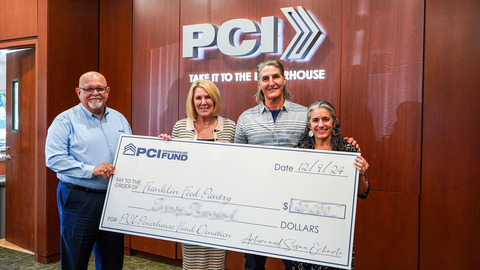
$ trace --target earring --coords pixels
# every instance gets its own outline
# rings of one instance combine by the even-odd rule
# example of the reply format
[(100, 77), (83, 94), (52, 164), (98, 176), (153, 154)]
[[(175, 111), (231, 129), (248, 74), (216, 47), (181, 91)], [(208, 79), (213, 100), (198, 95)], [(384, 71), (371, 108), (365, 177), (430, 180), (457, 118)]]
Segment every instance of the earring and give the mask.
[(314, 135), (312, 130), (310, 130), (308, 134), (310, 136), (308, 137), (313, 137)]

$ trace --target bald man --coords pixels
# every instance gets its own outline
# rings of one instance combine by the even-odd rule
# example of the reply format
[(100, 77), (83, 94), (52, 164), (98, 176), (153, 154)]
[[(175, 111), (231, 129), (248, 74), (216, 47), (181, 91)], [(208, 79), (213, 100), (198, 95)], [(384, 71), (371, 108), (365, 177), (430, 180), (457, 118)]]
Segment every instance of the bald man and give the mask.
[(61, 224), (61, 269), (87, 269), (89, 259), (93, 249), (96, 269), (122, 269), (123, 264), (124, 236), (121, 234), (98, 230), (109, 178), (114, 174), (113, 162), (118, 141), (121, 134), (131, 135), (130, 125), (122, 114), (106, 106), (110, 91), (105, 78), (101, 73), (91, 71), (82, 75), (79, 80), (79, 85), (75, 90), (80, 100), (79, 104), (62, 113), (55, 118), (48, 130), (46, 145), (46, 166), (56, 172), (60, 181), (57, 188), (57, 201)]

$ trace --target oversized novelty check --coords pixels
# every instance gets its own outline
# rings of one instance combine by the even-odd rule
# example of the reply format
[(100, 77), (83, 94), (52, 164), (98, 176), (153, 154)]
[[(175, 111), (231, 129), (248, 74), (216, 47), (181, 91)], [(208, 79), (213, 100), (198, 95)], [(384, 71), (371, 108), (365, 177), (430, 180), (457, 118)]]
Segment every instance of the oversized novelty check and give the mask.
[(268, 256), (332, 266), (342, 268), (350, 268), (354, 235), (358, 176), (354, 163), (355, 153), (272, 147), (180, 140), (166, 141), (160, 138), (136, 136), (121, 136), (114, 164), (116, 174), (111, 178), (104, 207), (100, 229), (141, 236), (188, 243)]

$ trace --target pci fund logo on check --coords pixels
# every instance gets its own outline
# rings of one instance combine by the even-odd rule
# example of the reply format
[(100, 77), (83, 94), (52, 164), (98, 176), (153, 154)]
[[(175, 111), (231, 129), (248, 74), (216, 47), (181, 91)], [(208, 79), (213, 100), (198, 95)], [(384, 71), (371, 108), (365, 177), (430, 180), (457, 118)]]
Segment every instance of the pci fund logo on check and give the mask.
[(165, 150), (150, 148), (149, 149), (141, 147), (136, 147), (133, 143), (129, 143), (124, 147), (123, 151), (123, 155), (136, 156), (136, 157), (143, 156), (150, 158), (166, 159), (171, 160), (186, 161), (188, 158), (188, 152), (184, 151), (170, 150)]
[(123, 154), (125, 155), (129, 155), (134, 156), (136, 152), (136, 148), (134, 144), (132, 143), (130, 143), (124, 147)]

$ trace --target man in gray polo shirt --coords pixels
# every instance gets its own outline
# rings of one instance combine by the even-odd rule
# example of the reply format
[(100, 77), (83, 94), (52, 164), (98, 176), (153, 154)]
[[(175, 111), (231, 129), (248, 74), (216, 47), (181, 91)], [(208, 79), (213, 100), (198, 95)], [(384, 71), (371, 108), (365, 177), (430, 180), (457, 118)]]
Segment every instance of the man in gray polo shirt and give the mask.
[[(294, 147), (298, 142), (300, 136), (305, 129), (306, 123), (306, 114), (307, 108), (298, 104), (291, 102), (292, 96), (287, 88), (283, 65), (278, 60), (268, 60), (257, 65), (258, 85), (258, 91), (255, 96), (258, 105), (243, 112), (238, 119), (234, 141), (236, 143), (252, 144), (272, 146)], [(246, 261), (245, 266), (245, 270), (264, 270), (267, 257), (258, 255), (250, 254), (245, 253), (245, 257)], [(285, 269), (291, 269), (292, 262), (284, 259)]]

